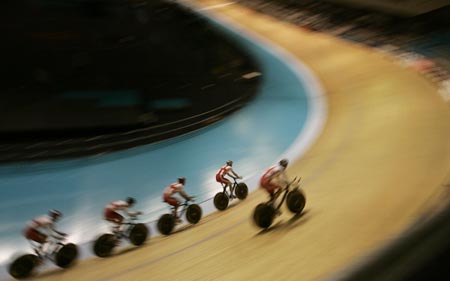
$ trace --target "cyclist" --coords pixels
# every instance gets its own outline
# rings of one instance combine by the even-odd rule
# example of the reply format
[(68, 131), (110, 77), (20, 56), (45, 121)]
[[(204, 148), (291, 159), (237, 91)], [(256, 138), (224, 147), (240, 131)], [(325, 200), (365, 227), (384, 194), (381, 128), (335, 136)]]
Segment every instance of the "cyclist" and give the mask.
[[(66, 236), (67, 234), (56, 229), (55, 226), (56, 223), (62, 215), (61, 211), (55, 210), (49, 210), (48, 215), (42, 215), (35, 218), (28, 222), (24, 231), (24, 235), (26, 239), (30, 241), (35, 252), (40, 256), (47, 253), (51, 249), (47, 249), (47, 241), (48, 236), (53, 234), (53, 232), (61, 236)], [(36, 247), (31, 241), (37, 242), (38, 244)]]
[(269, 193), (270, 197), (270, 202), (273, 204), (278, 197), (280, 193), (281, 195), (282, 188), (288, 184), (289, 180), (285, 172), (286, 169), (289, 163), (287, 159), (281, 159), (278, 164), (271, 167), (264, 173), (260, 180), (260, 184), (262, 188), (263, 188)]
[(179, 218), (177, 212), (178, 208), (181, 204), (181, 201), (177, 198), (173, 196), (178, 193), (185, 199), (187, 200), (191, 200), (194, 198), (190, 196), (184, 191), (184, 186), (187, 180), (183, 177), (179, 177), (177, 182), (170, 185), (164, 190), (163, 196), (163, 200), (170, 205), (173, 206), (173, 215), (176, 219), (177, 222), (181, 222), (181, 218)]
[(233, 162), (232, 160), (228, 160), (225, 165), (220, 168), (216, 174), (216, 181), (220, 183), (224, 186), (225, 186), (225, 190), (228, 187), (230, 191), (230, 198), (235, 198), (235, 195), (233, 194), (234, 190), (232, 188), (232, 184), (230, 180), (225, 177), (225, 176), (229, 176), (235, 179), (238, 178), (238, 179), (242, 179), (242, 177), (237, 174), (232, 168)]
[(104, 216), (105, 220), (109, 221), (115, 224), (113, 227), (113, 232), (116, 236), (120, 237), (122, 230), (122, 225), (124, 217), (116, 211), (122, 211), (129, 216), (135, 216), (143, 213), (140, 211), (129, 212), (129, 208), (133, 207), (136, 201), (133, 197), (128, 197), (125, 201), (121, 200), (111, 202), (105, 206), (104, 211)]

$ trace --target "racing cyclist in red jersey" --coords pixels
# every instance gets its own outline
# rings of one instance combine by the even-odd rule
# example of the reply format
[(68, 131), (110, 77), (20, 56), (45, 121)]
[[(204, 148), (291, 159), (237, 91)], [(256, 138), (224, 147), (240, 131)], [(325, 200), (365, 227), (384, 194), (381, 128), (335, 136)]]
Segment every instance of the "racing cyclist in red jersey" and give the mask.
[(129, 216), (135, 216), (143, 213), (139, 211), (130, 212), (128, 209), (132, 207), (136, 202), (135, 198), (129, 197), (125, 201), (121, 200), (111, 202), (105, 206), (104, 211), (104, 216), (105, 220), (109, 221), (115, 224), (113, 227), (113, 233), (119, 236), (122, 230), (122, 224), (124, 217), (116, 211), (122, 211)]
[(264, 173), (260, 180), (260, 186), (268, 192), (270, 196), (270, 202), (273, 203), (278, 197), (281, 193), (282, 189), (290, 182), (285, 172), (286, 169), (289, 163), (287, 159), (281, 159), (278, 164), (271, 167)]
[(46, 249), (46, 245), (48, 241), (48, 237), (53, 232), (61, 236), (66, 236), (67, 234), (56, 229), (55, 226), (56, 223), (62, 215), (61, 211), (55, 210), (50, 210), (48, 215), (42, 215), (35, 218), (28, 222), (25, 229), (23, 233), (26, 239), (38, 243), (38, 245), (32, 245), (35, 252), (40, 256), (47, 253), (51, 251), (51, 249)]
[(229, 188), (230, 192), (230, 198), (235, 198), (235, 195), (233, 194), (234, 190), (232, 190), (232, 184), (230, 180), (225, 177), (225, 176), (229, 176), (235, 179), (242, 179), (242, 177), (237, 174), (232, 168), (233, 162), (232, 160), (228, 160), (225, 165), (220, 168), (216, 174), (216, 181), (220, 183), (224, 186)]
[(181, 220), (178, 216), (177, 212), (178, 208), (181, 204), (181, 201), (177, 198), (173, 196), (176, 194), (180, 194), (184, 199), (188, 200), (192, 200), (194, 198), (190, 196), (184, 191), (184, 186), (187, 180), (183, 177), (179, 177), (177, 182), (170, 185), (164, 190), (163, 195), (163, 200), (170, 205), (173, 206), (173, 215), (176, 219), (177, 222), (180, 222)]

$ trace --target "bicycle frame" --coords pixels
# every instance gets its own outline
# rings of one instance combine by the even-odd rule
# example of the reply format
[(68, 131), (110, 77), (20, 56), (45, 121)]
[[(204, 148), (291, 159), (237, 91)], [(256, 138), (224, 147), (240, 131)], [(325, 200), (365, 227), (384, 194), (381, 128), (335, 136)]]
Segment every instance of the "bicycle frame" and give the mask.
[(189, 200), (185, 200), (185, 202), (179, 206), (183, 208), (178, 212), (178, 217), (182, 217), (186, 211), (189, 205)]
[[(52, 260), (52, 256), (64, 245), (61, 241), (65, 240), (65, 237), (63, 237), (57, 236), (52, 234), (48, 236), (48, 240), (43, 244), (41, 249), (39, 248), (40, 244), (35, 243), (31, 241), (29, 241), (33, 250), (37, 255), (40, 259), (44, 259), (44, 258)], [(45, 250), (43, 249), (45, 244)]]
[(228, 197), (230, 197), (230, 196), (234, 191), (236, 187), (239, 183), (237, 182), (236, 178), (233, 178), (234, 182), (232, 182), (232, 184), (230, 188), (230, 195), (226, 190), (227, 185), (223, 183), (221, 183), (221, 184), (223, 188), (223, 193), (227, 194)]
[[(119, 234), (121, 238), (127, 238), (131, 229), (131, 226), (136, 225), (137, 216), (129, 216), (125, 221), (120, 224), (123, 225), (123, 226), (121, 230), (120, 229), (118, 234)], [(116, 234), (115, 227), (118, 225), (112, 222), (111, 223), (111, 231), (115, 234)]]
[[(285, 200), (290, 190), (290, 186), (295, 184), (297, 189), (299, 185), (301, 180), (301, 176), (297, 181), (297, 177), (295, 177), (291, 182), (287, 184), (283, 191), (279, 191), (282, 192), (284, 191), (284, 193), (281, 200), (277, 206), (276, 208), (277, 210), (281, 207)], [(275, 198), (274, 202), (276, 200)]]

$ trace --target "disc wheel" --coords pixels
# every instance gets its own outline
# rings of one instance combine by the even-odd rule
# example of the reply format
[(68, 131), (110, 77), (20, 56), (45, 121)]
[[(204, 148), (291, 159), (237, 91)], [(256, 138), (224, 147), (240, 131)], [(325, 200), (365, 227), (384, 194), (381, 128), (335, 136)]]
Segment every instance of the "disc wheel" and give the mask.
[(201, 219), (202, 215), (202, 210), (200, 206), (196, 204), (192, 204), (191, 206), (190, 204), (186, 211), (186, 218), (190, 223), (195, 224)]
[(60, 267), (62, 268), (66, 268), (70, 267), (78, 256), (78, 250), (76, 245), (72, 243), (70, 243), (65, 245), (56, 253), (55, 260), (55, 264)]
[(113, 249), (116, 245), (116, 237), (112, 234), (103, 234), (95, 241), (94, 246), (94, 253), (99, 257), (106, 257), (111, 255)]
[(242, 182), (240, 184), (239, 182), (235, 189), (235, 194), (238, 199), (243, 200), (247, 197), (248, 193), (248, 188), (246, 184)]
[(294, 190), (289, 192), (287, 196), (286, 203), (288, 208), (291, 212), (296, 214), (300, 214), (304, 208), (306, 203), (306, 199), (303, 193), (299, 190)]
[(146, 240), (149, 232), (147, 226), (146, 228), (145, 224), (140, 223), (135, 225), (134, 225), (131, 230), (129, 235), (129, 239), (132, 244), (138, 246), (142, 245)]
[(35, 266), (39, 263), (39, 259), (38, 256), (31, 254), (27, 254), (17, 258), (9, 267), (8, 271), (11, 276), (17, 279), (21, 279), (29, 277), (32, 273)]
[(223, 192), (220, 192), (216, 194), (214, 198), (214, 204), (217, 209), (221, 211), (225, 210), (228, 206), (229, 202), (229, 199), (227, 195)]
[(272, 224), (275, 212), (275, 209), (270, 205), (262, 203), (258, 205), (255, 209), (253, 217), (254, 219), (255, 224), (260, 227), (265, 229), (269, 227)]
[(172, 231), (174, 227), (175, 223), (175, 221), (174, 217), (170, 214), (163, 214), (158, 221), (157, 226), (160, 233), (164, 235), (169, 235)]

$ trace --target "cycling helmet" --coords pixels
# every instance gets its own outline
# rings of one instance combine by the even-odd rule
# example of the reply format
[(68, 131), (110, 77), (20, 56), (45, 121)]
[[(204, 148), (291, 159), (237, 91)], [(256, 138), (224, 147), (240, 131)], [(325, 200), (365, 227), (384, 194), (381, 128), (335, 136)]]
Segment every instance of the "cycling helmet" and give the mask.
[(186, 180), (185, 177), (179, 177), (178, 180), (179, 183), (184, 184), (185, 184)]
[(287, 159), (283, 159), (279, 161), (279, 164), (285, 168), (288, 166), (289, 161)]
[(62, 215), (63, 214), (59, 211), (54, 209), (50, 210), (49, 211), (49, 216), (51, 216), (51, 217), (56, 219), (57, 218), (61, 217)]
[(229, 166), (232, 166), (233, 162), (232, 160), (229, 160), (225, 163)]
[(130, 205), (132, 205), (136, 203), (136, 199), (132, 197), (127, 197), (126, 202)]

